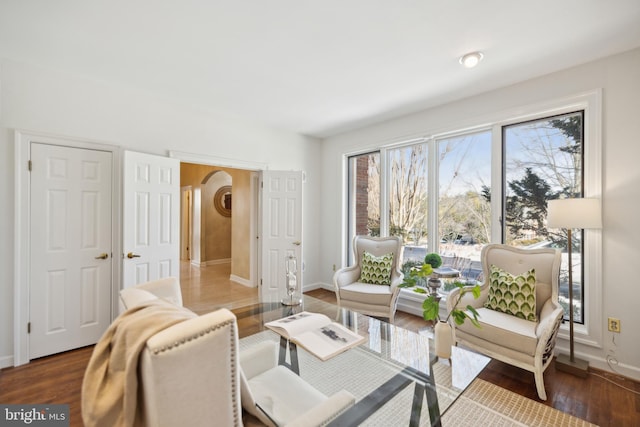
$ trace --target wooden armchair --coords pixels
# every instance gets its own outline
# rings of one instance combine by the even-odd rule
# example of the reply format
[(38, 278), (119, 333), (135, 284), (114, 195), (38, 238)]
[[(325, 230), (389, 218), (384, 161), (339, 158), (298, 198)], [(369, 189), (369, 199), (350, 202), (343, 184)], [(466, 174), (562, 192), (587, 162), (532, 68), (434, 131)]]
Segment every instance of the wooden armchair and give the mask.
[[(402, 239), (396, 236), (379, 238), (364, 236), (355, 236), (353, 242), (355, 265), (336, 270), (333, 279), (338, 306), (357, 311), (367, 315), (384, 317), (388, 318), (390, 323), (393, 323), (400, 289), (398, 286), (403, 282), (403, 275), (400, 270), (402, 253)], [(377, 258), (387, 255), (391, 257), (388, 275), (385, 274), (386, 281), (381, 281), (381, 284), (371, 283), (378, 281), (381, 276), (373, 280), (363, 277), (363, 260), (366, 256), (365, 252)]]
[[(560, 251), (553, 249), (520, 249), (500, 244), (489, 244), (483, 248), (481, 255), (484, 279), (480, 298), (474, 300), (471, 293), (467, 293), (458, 304), (460, 307), (473, 306), (478, 311), (481, 328), (477, 328), (469, 322), (454, 327), (455, 342), (506, 363), (525, 369), (534, 373), (538, 396), (542, 400), (546, 400), (543, 373), (552, 361), (557, 334), (563, 315), (563, 310), (558, 301), (558, 287), (561, 258)], [(533, 269), (535, 273), (535, 315), (530, 314), (535, 320), (526, 320), (514, 315), (488, 308), (484, 305), (490, 297), (490, 284), (504, 283), (500, 277), (507, 271), (510, 275), (521, 276), (525, 275)], [(447, 298), (447, 310), (451, 310), (459, 289), (454, 289)]]

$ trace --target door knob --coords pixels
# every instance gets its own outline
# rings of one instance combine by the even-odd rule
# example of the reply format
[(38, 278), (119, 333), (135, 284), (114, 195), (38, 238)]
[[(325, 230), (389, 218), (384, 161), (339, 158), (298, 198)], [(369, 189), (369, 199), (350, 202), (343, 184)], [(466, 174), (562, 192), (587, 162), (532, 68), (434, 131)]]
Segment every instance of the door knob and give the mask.
[(301, 242), (299, 241), (295, 241), (294, 240), (293, 245), (298, 246), (302, 245), (301, 244)]
[(95, 259), (107, 259), (109, 255), (107, 253), (103, 253), (100, 255), (95, 257)]
[(127, 258), (131, 259), (133, 258), (137, 258), (141, 256), (137, 254), (132, 253), (134, 252), (129, 252), (126, 256), (127, 256)]

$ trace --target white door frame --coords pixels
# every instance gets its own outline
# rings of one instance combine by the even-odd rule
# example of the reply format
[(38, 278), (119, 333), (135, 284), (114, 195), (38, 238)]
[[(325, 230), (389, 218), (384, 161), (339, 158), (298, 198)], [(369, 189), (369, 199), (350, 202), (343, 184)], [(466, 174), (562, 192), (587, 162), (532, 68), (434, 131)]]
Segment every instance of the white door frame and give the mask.
[(193, 196), (193, 190), (191, 185), (186, 186), (181, 186), (180, 195), (180, 260), (187, 260), (190, 262), (192, 257), (191, 255), (193, 243), (192, 242), (192, 208), (193, 204), (192, 200)]
[[(233, 159), (194, 153), (189, 153), (177, 151), (169, 151), (169, 157), (178, 159), (182, 162), (247, 170), (258, 172), (269, 169), (267, 163), (249, 161), (237, 159)], [(259, 261), (259, 243), (258, 239), (259, 231), (259, 227), (258, 223), (260, 215), (258, 213), (259, 205), (255, 203), (250, 215), (250, 235), (255, 237), (250, 239), (250, 275), (249, 281), (252, 287), (258, 287)], [(259, 173), (251, 177), (252, 200), (257, 201), (259, 196)]]
[[(121, 222), (120, 208), (121, 193), (120, 189), (121, 177), (121, 151), (119, 147), (102, 142), (77, 139), (21, 130), (16, 130), (14, 141), (14, 176), (15, 180), (14, 221), (14, 255), (15, 259), (14, 280), (14, 348), (13, 365), (18, 366), (29, 362), (29, 340), (27, 327), (29, 320), (30, 246), (30, 177), (28, 167), (30, 159), (30, 147), (32, 142), (37, 142), (74, 148), (81, 148), (111, 152), (113, 157), (112, 184), (112, 248), (113, 258), (120, 259), (121, 255), (121, 240), (120, 236)], [(119, 262), (112, 262), (111, 319), (116, 318), (118, 310), (118, 293), (121, 277)]]

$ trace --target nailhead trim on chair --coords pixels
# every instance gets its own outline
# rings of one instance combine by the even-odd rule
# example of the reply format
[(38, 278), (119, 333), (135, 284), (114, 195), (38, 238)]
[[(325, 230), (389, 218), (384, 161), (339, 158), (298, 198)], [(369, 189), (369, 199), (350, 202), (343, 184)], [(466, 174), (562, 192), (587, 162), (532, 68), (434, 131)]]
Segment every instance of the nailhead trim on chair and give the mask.
[[(154, 355), (177, 348), (181, 345), (204, 336), (216, 330), (230, 326), (230, 346), (232, 350), (230, 357), (231, 365), (235, 367), (237, 358), (236, 350), (234, 344), (236, 335), (235, 328), (236, 325), (235, 320), (229, 320), (213, 327), (209, 327), (203, 331), (180, 340), (171, 345), (161, 347), (152, 350)], [(238, 395), (238, 385), (236, 381), (237, 373), (235, 369), (232, 373), (232, 384), (231, 384), (233, 400), (234, 416), (234, 425), (237, 426), (241, 425), (240, 421), (241, 417), (238, 410), (239, 407), (236, 396)]]
[[(238, 403), (235, 397), (239, 395), (238, 386), (236, 380), (237, 376), (237, 372), (235, 369), (232, 373), (232, 393), (233, 397), (234, 417), (234, 424), (237, 426), (242, 425), (241, 414), (235, 409), (241, 406), (239, 402)], [(231, 356), (231, 366), (237, 367), (239, 363), (237, 360), (236, 346), (234, 346), (237, 334), (235, 331), (236, 323), (231, 321), (230, 345), (232, 349)]]
[(167, 351), (180, 346), (181, 345), (203, 336), (221, 328), (230, 325), (228, 324), (233, 324), (233, 320), (229, 320), (214, 327), (210, 327), (193, 335), (176, 342), (174, 344), (166, 346), (162, 346), (161, 348), (156, 348), (151, 351), (156, 355), (162, 352)]

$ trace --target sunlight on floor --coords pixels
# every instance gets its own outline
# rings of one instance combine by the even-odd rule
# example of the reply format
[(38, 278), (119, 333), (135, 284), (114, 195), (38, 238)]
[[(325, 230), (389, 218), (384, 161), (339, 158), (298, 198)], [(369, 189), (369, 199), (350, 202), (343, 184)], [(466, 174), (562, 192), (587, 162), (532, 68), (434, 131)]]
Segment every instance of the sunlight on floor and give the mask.
[(231, 309), (257, 303), (259, 302), (258, 288), (250, 288), (229, 280), (231, 267), (230, 263), (201, 267), (192, 266), (189, 261), (181, 261), (180, 279), (184, 306), (199, 314), (204, 314), (223, 307)]

